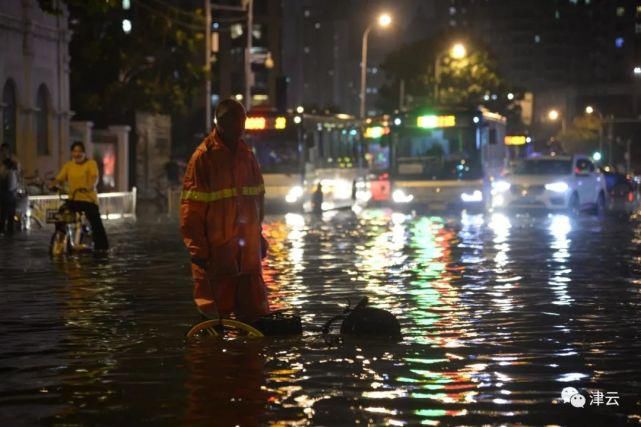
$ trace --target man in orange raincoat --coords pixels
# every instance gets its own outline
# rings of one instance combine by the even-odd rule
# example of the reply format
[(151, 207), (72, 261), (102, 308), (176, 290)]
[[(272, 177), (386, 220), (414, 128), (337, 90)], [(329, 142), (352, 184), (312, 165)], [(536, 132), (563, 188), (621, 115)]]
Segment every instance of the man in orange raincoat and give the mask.
[(242, 139), (246, 117), (244, 107), (235, 100), (228, 99), (220, 102), (215, 111), (215, 129), (197, 148), (192, 156), (185, 173), (181, 198), (180, 226), (184, 241), (191, 257), (195, 302), (199, 311), (209, 318), (228, 317), (233, 312), (241, 321), (250, 322), (269, 313), (266, 289), (262, 276), (261, 259), (265, 256), (266, 246), (261, 230), (264, 208), (264, 183), (259, 167), (251, 149)]

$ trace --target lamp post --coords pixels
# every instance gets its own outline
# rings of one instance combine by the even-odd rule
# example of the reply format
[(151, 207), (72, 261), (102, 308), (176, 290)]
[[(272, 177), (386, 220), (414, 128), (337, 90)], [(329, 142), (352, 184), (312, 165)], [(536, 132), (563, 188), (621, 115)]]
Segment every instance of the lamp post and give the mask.
[(461, 59), (465, 57), (467, 53), (465, 46), (461, 43), (455, 43), (448, 51), (442, 52), (436, 55), (434, 67), (435, 76), (434, 83), (434, 103), (436, 107), (439, 101), (439, 95), (440, 75), (441, 71), (440, 68), (440, 64), (444, 56), (448, 54), (455, 59)]
[(585, 113), (588, 115), (596, 114), (598, 116), (599, 120), (599, 153), (602, 159), (603, 153), (603, 141), (604, 119), (600, 111), (596, 110), (593, 106), (587, 105), (585, 108)]
[[(371, 22), (366, 28), (363, 34), (362, 41), (361, 71), (360, 104), (360, 118), (365, 118), (366, 81), (367, 73), (367, 58), (368, 40), (368, 36), (373, 24)], [(390, 14), (380, 14), (377, 20), (378, 25), (384, 28), (389, 26), (392, 20)]]

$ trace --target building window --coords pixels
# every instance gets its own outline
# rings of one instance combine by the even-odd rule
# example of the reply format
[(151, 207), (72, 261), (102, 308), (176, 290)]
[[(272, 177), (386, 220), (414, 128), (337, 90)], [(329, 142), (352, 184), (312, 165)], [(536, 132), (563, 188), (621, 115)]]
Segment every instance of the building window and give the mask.
[(615, 40), (615, 44), (616, 48), (622, 48), (624, 44), (624, 38), (622, 37), (617, 37)]
[(16, 151), (17, 108), (15, 84), (9, 79), (4, 86), (2, 96), (2, 134), (0, 135), (2, 139), (1, 143), (6, 143), (10, 145), (13, 152)]
[(641, 5), (640, 5), (636, 7), (636, 13), (637, 15), (641, 15)]
[(536, 43), (540, 43), (541, 39), (540, 35), (535, 35), (534, 38), (534, 42)]
[(49, 155), (49, 94), (45, 85), (41, 85), (38, 89), (36, 107), (36, 125), (37, 151), (38, 155)]
[(625, 14), (625, 8), (620, 6), (616, 8), (616, 15), (619, 17), (623, 17)]

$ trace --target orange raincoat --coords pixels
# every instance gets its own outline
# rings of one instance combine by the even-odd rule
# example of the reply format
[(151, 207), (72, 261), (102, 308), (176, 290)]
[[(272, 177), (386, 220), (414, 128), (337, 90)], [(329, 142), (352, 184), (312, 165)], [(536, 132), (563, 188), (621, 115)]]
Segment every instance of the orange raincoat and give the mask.
[(262, 276), (261, 255), (261, 223), (263, 218), (264, 182), (257, 162), (250, 148), (241, 140), (233, 154), (213, 131), (197, 148), (191, 158), (185, 174), (181, 199), (180, 226), (184, 241), (192, 259), (192, 274), (194, 282), (194, 300), (199, 310), (206, 315), (213, 315), (217, 312), (222, 317), (228, 317), (232, 311), (242, 320), (250, 321), (269, 312), (266, 289)]

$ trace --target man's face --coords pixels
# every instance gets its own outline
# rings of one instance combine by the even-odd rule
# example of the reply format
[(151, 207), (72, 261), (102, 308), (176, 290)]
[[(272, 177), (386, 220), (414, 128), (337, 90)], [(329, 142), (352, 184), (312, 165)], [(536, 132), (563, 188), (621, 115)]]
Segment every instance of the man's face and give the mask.
[(230, 112), (226, 114), (218, 121), (217, 126), (223, 139), (227, 141), (238, 141), (242, 136), (244, 132), (246, 116), (245, 114), (238, 112)]

